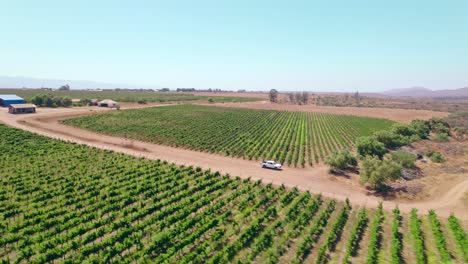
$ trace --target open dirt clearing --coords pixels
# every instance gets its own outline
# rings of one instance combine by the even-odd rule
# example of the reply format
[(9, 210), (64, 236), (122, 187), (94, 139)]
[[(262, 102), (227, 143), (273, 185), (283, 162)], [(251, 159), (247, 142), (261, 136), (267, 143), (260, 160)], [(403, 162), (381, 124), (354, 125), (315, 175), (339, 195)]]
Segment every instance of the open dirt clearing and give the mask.
[(301, 169), (287, 168), (282, 171), (277, 171), (262, 169), (257, 162), (239, 159), (164, 146), (117, 137), (103, 135), (88, 131), (63, 125), (59, 121), (64, 119), (113, 110), (106, 109), (85, 107), (83, 108), (59, 109), (38, 109), (38, 114), (26, 115), (11, 115), (7, 113), (7, 109), (0, 109), (0, 120), (7, 125), (53, 138), (59, 139), (136, 156), (151, 159), (161, 159), (181, 165), (192, 165), (244, 178), (250, 177), (255, 180), (261, 179), (264, 183), (283, 184), (290, 187), (296, 186), (302, 190), (308, 190), (314, 193), (321, 193), (325, 196), (341, 200), (349, 198), (352, 203), (370, 207), (377, 206), (381, 200), (385, 208), (392, 209), (397, 205), (404, 211), (408, 211), (412, 208), (418, 208), (423, 213), (435, 208), (440, 215), (447, 216), (454, 211), (460, 219), (468, 220), (468, 210), (464, 201), (464, 196), (468, 189), (468, 179), (449, 189), (442, 195), (423, 202), (408, 202), (384, 201), (378, 197), (368, 195), (364, 189), (357, 185), (347, 184), (351, 182), (343, 177), (328, 175), (326, 166), (318, 166), (311, 169)]
[(445, 117), (450, 113), (424, 110), (395, 109), (383, 108), (348, 107), (319, 106), (311, 105), (298, 105), (275, 103), (271, 103), (267, 101), (257, 101), (259, 102), (237, 103), (217, 103), (214, 105), (225, 107), (247, 108), (256, 109), (276, 110), (287, 111), (312, 112), (328, 113), (342, 115), (352, 115), (379, 118), (386, 118), (397, 122), (408, 123), (415, 119), (421, 119), (426, 120), (436, 116), (440, 118)]

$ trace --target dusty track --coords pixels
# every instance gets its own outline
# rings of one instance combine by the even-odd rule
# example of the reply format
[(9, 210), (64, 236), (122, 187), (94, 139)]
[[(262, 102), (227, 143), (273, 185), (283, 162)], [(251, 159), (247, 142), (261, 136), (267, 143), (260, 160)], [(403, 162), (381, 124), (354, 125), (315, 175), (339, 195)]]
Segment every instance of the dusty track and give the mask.
[(385, 108), (349, 107), (316, 106), (314, 105), (296, 105), (277, 103), (271, 103), (267, 101), (257, 101), (259, 102), (239, 103), (217, 103), (214, 105), (225, 107), (246, 108), (257, 109), (289, 111), (310, 112), (315, 112), (345, 115), (352, 115), (369, 117), (380, 118), (384, 118), (399, 122), (408, 123), (415, 119), (421, 119), (426, 120), (435, 117), (440, 117), (438, 118), (446, 117), (449, 113), (424, 110), (397, 109)]
[(104, 135), (81, 129), (62, 125), (59, 121), (68, 118), (98, 113), (110, 110), (94, 108), (75, 108), (71, 109), (39, 109), (37, 114), (31, 115), (9, 115), (5, 109), (0, 109), (0, 120), (7, 125), (29, 131), (49, 137), (114, 151), (140, 157), (166, 160), (177, 164), (199, 166), (203, 168), (245, 178), (251, 177), (254, 181), (260, 179), (265, 183), (272, 183), (276, 185), (284, 184), (290, 187), (296, 186), (302, 190), (308, 190), (314, 193), (320, 193), (325, 196), (341, 200), (349, 198), (352, 203), (372, 207), (376, 207), (381, 200), (385, 208), (392, 209), (397, 205), (404, 211), (408, 211), (412, 208), (418, 208), (422, 213), (434, 208), (440, 215), (447, 216), (452, 212), (456, 213), (458, 217), (464, 220), (468, 220), (468, 211), (463, 201), (463, 197), (468, 190), (468, 179), (455, 186), (441, 197), (434, 197), (434, 200), (414, 203), (399, 203), (395, 201), (384, 201), (380, 198), (371, 195), (367, 195), (365, 190), (359, 186), (349, 184), (349, 181), (343, 178), (329, 175), (326, 167), (320, 166), (310, 169), (303, 169), (287, 168), (282, 171), (275, 171), (262, 169), (257, 162), (227, 157), (214, 154), (204, 153), (143, 142), (130, 140), (118, 137)]

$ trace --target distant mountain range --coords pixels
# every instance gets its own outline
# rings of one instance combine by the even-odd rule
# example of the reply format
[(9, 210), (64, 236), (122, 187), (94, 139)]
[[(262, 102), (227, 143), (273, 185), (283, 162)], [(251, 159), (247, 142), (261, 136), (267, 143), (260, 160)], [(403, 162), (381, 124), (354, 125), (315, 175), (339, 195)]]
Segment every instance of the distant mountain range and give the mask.
[(427, 88), (421, 87), (411, 87), (413, 88), (395, 89), (383, 92), (382, 94), (387, 96), (398, 97), (468, 97), (468, 87), (450, 90), (432, 90)]
[(46, 79), (26, 77), (22, 77), (0, 76), (0, 88), (58, 88), (63, 85), (67, 84), (73, 89), (102, 89), (125, 88), (160, 88), (158, 87), (146, 87), (134, 85), (119, 84), (99, 82), (84, 80), (73, 80), (51, 79)]

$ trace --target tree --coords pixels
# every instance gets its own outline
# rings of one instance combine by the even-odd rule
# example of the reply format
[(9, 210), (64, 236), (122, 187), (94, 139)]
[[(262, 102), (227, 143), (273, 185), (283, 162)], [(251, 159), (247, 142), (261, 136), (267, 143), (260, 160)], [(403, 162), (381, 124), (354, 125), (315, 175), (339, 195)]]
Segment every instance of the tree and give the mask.
[(332, 154), (325, 159), (325, 164), (329, 166), (331, 171), (338, 170), (344, 170), (348, 168), (350, 166), (356, 166), (357, 162), (356, 157), (355, 157), (350, 153), (348, 149), (343, 149), (345, 150), (337, 151), (333, 152)]
[(412, 126), (398, 123), (392, 126), (392, 132), (399, 135), (403, 136), (410, 137), (416, 134), (416, 132), (414, 128)]
[(356, 91), (354, 95), (354, 99), (357, 101), (359, 101), (359, 96), (360, 96), (358, 91)]
[(393, 181), (400, 178), (402, 169), (400, 165), (395, 162), (391, 160), (381, 160), (377, 157), (373, 157), (367, 156), (363, 161), (361, 167), (360, 176), (360, 180), (362, 184), (369, 184), (372, 189), (381, 190), (384, 185), (389, 181)]
[(406, 138), (398, 134), (385, 130), (381, 130), (383, 131), (378, 131), (374, 133), (374, 136), (376, 140), (384, 144), (386, 148), (392, 149), (405, 145), (407, 145), (409, 142), (408, 138)]
[(297, 104), (302, 104), (303, 100), (302, 95), (301, 93), (295, 93), (295, 100)]
[(54, 106), (54, 102), (52, 97), (50, 96), (46, 96), (44, 103), (45, 106), (48, 107), (52, 107)]
[(58, 90), (61, 91), (69, 91), (70, 90), (70, 86), (67, 84), (65, 85), (60, 86)]
[(271, 89), (269, 93), (269, 96), (270, 102), (277, 102), (278, 98), (278, 91), (275, 89)]
[(309, 100), (309, 93), (305, 91), (303, 92), (302, 93), (302, 99), (304, 104), (308, 104)]
[(72, 101), (70, 97), (65, 96), (65, 97), (62, 98), (62, 106), (66, 107), (70, 107), (72, 105)]
[(378, 141), (373, 137), (361, 137), (357, 138), (356, 143), (357, 152), (361, 158), (365, 157), (366, 156), (376, 156), (380, 158), (384, 157), (383, 156), (387, 151), (384, 144), (383, 143)]
[(37, 95), (36, 95), (31, 98), (31, 103), (32, 103), (38, 106), (42, 106), (44, 103), (44, 101), (45, 95), (41, 94)]

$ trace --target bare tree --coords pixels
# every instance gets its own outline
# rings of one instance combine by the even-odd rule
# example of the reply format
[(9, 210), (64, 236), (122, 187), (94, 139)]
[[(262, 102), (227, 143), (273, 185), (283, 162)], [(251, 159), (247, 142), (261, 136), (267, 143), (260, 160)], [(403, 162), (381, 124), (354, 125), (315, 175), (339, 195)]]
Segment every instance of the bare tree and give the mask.
[(295, 102), (295, 98), (294, 93), (290, 93), (288, 94), (290, 103), (294, 103)]
[(305, 91), (302, 93), (302, 99), (304, 104), (308, 104), (309, 100), (309, 93)]
[(270, 102), (277, 102), (278, 98), (278, 91), (275, 89), (271, 89), (269, 93), (269, 96)]
[(303, 95), (299, 92), (297, 93), (295, 93), (295, 99), (297, 104), (301, 105), (303, 101), (302, 96)]

